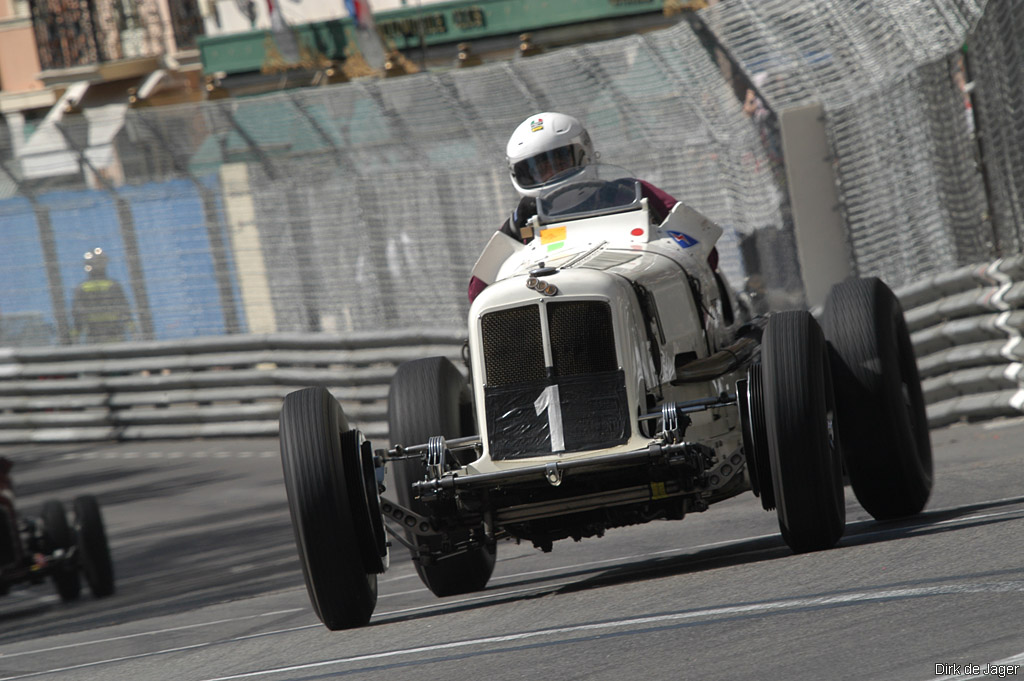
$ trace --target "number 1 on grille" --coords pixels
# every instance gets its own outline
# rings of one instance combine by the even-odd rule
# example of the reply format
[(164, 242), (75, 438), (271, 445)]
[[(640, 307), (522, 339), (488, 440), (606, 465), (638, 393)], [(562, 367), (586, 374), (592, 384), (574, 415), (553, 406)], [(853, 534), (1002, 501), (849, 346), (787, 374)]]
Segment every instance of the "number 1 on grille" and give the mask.
[(565, 451), (564, 437), (558, 385), (550, 385), (545, 388), (534, 403), (535, 411), (538, 416), (547, 409), (552, 452)]

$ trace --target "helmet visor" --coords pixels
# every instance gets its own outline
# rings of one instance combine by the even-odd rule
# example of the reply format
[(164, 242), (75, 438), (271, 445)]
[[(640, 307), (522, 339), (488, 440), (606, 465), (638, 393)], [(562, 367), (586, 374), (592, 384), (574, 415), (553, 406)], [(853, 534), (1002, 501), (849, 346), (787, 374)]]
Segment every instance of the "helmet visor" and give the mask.
[(518, 162), (513, 166), (512, 171), (515, 178), (520, 187), (527, 189), (541, 186), (555, 175), (566, 170), (580, 165), (583, 157), (583, 151), (580, 145), (571, 144), (544, 152)]

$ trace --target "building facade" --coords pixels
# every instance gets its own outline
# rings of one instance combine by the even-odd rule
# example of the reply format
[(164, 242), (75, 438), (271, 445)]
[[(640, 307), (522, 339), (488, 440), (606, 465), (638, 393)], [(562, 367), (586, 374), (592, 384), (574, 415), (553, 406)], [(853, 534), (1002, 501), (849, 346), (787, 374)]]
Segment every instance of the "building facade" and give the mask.
[[(663, 28), (679, 20), (677, 9), (697, 9), (704, 3), (675, 0), (567, 0), (557, 3), (535, 0), (371, 0), (370, 34), (379, 37), (378, 59), (367, 59), (366, 25), (359, 26), (349, 17), (344, 0), (0, 0), (0, 196), (31, 192), (31, 183), (46, 179), (50, 187), (64, 176), (85, 176), (91, 187), (124, 181), (112, 144), (128, 108), (182, 103), (338, 82), (358, 76), (392, 75), (465, 66), (530, 55), (567, 46)], [(61, 122), (76, 114), (85, 114), (90, 133), (77, 149)]]

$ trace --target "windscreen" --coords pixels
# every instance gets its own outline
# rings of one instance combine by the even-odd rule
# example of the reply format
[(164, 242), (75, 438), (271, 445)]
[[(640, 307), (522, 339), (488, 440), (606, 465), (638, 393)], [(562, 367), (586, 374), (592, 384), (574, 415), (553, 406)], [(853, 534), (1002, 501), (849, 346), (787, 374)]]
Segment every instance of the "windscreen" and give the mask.
[(542, 223), (546, 223), (640, 209), (641, 192), (639, 183), (627, 169), (609, 165), (592, 165), (581, 168), (573, 168), (554, 178), (552, 189), (538, 197), (538, 214)]

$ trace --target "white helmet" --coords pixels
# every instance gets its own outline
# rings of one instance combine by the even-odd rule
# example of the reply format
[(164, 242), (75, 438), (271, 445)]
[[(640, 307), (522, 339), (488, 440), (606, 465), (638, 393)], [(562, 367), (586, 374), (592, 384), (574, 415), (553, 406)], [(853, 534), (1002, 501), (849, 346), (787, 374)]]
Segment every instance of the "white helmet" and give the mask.
[(596, 158), (589, 134), (577, 118), (569, 115), (553, 112), (542, 112), (527, 118), (514, 131), (507, 144), (506, 155), (512, 182), (519, 194), (524, 197), (535, 197), (555, 185), (546, 183), (553, 176), (567, 169), (586, 165)]

